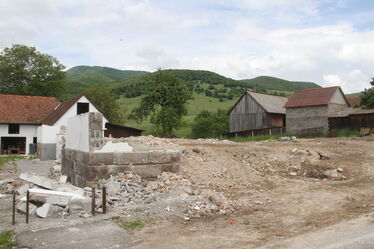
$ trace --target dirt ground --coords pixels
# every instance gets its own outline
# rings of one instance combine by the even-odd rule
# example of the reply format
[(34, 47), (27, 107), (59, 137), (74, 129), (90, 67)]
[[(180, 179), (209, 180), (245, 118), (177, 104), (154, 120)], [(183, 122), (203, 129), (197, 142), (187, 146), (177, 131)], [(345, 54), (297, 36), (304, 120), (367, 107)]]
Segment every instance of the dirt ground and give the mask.
[[(183, 156), (179, 174), (189, 179), (195, 192), (209, 190), (221, 193), (232, 203), (230, 212), (212, 214), (186, 220), (179, 216), (153, 217), (152, 222), (146, 222), (145, 227), (130, 233), (127, 248), (149, 248), (158, 249), (179, 248), (255, 248), (260, 247), (275, 248), (268, 245), (275, 241), (282, 240), (324, 228), (374, 211), (374, 138), (352, 138), (298, 139), (294, 141), (271, 141), (240, 143), (212, 140), (162, 139), (146, 137), (140, 137), (145, 143), (164, 146), (182, 151)], [(9, 202), (2, 198), (0, 202), (2, 228), (9, 228), (11, 225), (5, 225), (6, 215), (10, 208)], [(1, 173), (1, 180), (12, 175)], [(20, 230), (30, 229), (25, 227)]]
[[(237, 210), (231, 214), (197, 219), (186, 223), (179, 218), (170, 217), (147, 227), (133, 235), (134, 248), (256, 248), (269, 242), (287, 238), (315, 230), (374, 211), (374, 138), (330, 138), (328, 139), (299, 139), (295, 141), (269, 141), (252, 143), (217, 143), (201, 140), (174, 140), (173, 145), (184, 149), (184, 162), (181, 168), (181, 173), (190, 175), (190, 180), (197, 189), (211, 189), (221, 192), (229, 199), (238, 202)], [(345, 180), (327, 180), (321, 173), (327, 169), (335, 169), (341, 167)], [(323, 152), (329, 155), (330, 159), (322, 160), (314, 155), (316, 151)], [(289, 173), (297, 171), (297, 175)]]

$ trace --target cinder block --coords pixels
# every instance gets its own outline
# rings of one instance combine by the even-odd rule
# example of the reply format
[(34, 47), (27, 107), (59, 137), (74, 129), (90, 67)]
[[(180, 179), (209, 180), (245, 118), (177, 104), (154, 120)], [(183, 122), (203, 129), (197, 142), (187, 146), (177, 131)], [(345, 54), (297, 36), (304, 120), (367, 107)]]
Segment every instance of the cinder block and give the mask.
[(181, 157), (179, 152), (153, 152), (149, 154), (149, 162), (155, 164), (168, 164), (176, 162), (179, 162)]
[(147, 152), (127, 152), (125, 153), (113, 153), (114, 159), (113, 164), (120, 165), (128, 165), (132, 164), (136, 165), (141, 164), (148, 164), (149, 162), (149, 153)]
[(176, 164), (166, 164), (162, 165), (162, 172), (171, 172), (176, 173), (178, 172), (180, 168), (180, 164), (178, 163), (174, 163)]
[(87, 167), (84, 175), (83, 176), (86, 180), (91, 181), (100, 179), (100, 167), (98, 166), (90, 166), (88, 167)]
[(107, 172), (109, 176), (112, 175), (117, 175), (117, 174), (122, 172), (131, 171), (131, 166), (127, 165), (109, 165), (108, 167), (107, 165), (108, 172)]
[(113, 154), (114, 153), (89, 153), (89, 160), (88, 160), (90, 165), (101, 164), (108, 165), (112, 165), (114, 161)]
[(162, 170), (162, 166), (161, 164), (155, 165), (137, 165), (131, 166), (131, 171), (139, 175), (143, 178), (155, 178), (163, 172)]
[(89, 128), (95, 130), (102, 130), (102, 114), (98, 113), (90, 113), (89, 116)]
[(81, 151), (77, 151), (75, 152), (76, 156), (75, 160), (79, 162), (86, 162), (88, 159), (88, 153), (86, 152)]

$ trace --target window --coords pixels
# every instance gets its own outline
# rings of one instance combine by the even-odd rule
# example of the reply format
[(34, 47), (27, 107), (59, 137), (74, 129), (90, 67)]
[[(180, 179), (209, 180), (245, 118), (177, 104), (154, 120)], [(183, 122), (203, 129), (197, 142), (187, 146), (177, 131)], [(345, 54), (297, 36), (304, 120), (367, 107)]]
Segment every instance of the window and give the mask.
[(19, 130), (20, 128), (19, 124), (9, 124), (8, 131), (9, 134), (19, 134)]
[(78, 114), (89, 112), (89, 103), (79, 103), (78, 101), (77, 106), (77, 115), (80, 115)]

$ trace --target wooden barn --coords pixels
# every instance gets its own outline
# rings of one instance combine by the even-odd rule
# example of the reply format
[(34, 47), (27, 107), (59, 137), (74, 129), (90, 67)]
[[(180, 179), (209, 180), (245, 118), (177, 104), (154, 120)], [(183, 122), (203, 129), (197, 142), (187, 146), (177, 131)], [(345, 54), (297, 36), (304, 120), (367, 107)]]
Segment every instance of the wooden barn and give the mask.
[(286, 111), (283, 107), (287, 101), (286, 97), (277, 96), (247, 91), (239, 99), (229, 112), (229, 136), (251, 136), (263, 134), (267, 134), (280, 133), (284, 132), (285, 126), (285, 115)]

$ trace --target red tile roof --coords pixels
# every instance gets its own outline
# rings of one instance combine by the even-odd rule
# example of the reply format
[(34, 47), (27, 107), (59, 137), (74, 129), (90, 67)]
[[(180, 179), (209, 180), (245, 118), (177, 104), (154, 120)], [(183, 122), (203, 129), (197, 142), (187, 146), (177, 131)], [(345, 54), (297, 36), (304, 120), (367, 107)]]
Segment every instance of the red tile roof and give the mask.
[(347, 97), (347, 101), (349, 102), (350, 106), (354, 107), (356, 106), (360, 106), (361, 99), (360, 96), (354, 96), (350, 97)]
[(328, 105), (331, 98), (338, 88), (339, 89), (341, 88), (337, 86), (333, 86), (335, 87), (317, 88), (310, 89), (295, 91), (293, 94), (288, 100), (284, 107), (286, 108), (295, 107), (317, 106), (322, 105)]
[(0, 94), (0, 123), (41, 124), (42, 122), (60, 103), (58, 100), (52, 97), (30, 96), (15, 95), (7, 94)]

